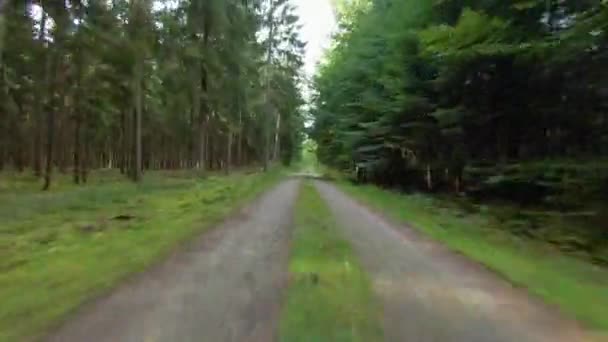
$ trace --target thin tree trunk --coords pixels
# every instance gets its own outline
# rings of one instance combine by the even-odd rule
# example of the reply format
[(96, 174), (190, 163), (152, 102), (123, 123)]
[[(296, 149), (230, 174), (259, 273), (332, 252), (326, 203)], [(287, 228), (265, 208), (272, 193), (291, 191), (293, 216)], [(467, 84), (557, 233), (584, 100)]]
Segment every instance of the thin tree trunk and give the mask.
[(274, 1), (270, 0), (268, 19), (270, 26), (269, 30), (267, 54), (266, 58), (265, 83), (264, 100), (266, 107), (264, 130), (264, 166), (264, 171), (267, 171), (269, 167), (270, 149), (270, 129), (272, 112), (271, 114), (271, 106), (269, 102), (270, 80), (270, 69), (272, 58), (272, 42), (274, 34), (274, 23), (273, 18), (274, 8)]
[(237, 151), (236, 162), (237, 166), (241, 166), (243, 164), (242, 157), (242, 151), (243, 133), (242, 114), (242, 110), (239, 109), (238, 116), (238, 126), (237, 147)]
[[(55, 151), (57, 155), (57, 161), (59, 172), (62, 174), (67, 174), (70, 160), (69, 154), (69, 150), (67, 140), (69, 140), (69, 130), (63, 128), (65, 122), (60, 115), (58, 119), (57, 115), (62, 112), (58, 111), (55, 113), (56, 127), (56, 147)], [(64, 103), (61, 108), (64, 110), (67, 110), (67, 105)]]
[(427, 190), (430, 191), (433, 189), (432, 173), (430, 164), (427, 164), (426, 169), (426, 180)]
[[(199, 73), (198, 77), (200, 82), (200, 89), (198, 98), (199, 100), (198, 107), (199, 105), (199, 154), (200, 170), (205, 170), (205, 161), (206, 157), (205, 152), (207, 148), (207, 143), (208, 139), (207, 135), (208, 117), (209, 113), (208, 98), (205, 99), (205, 109), (201, 110), (202, 101), (200, 101), (201, 92), (208, 96), (208, 74), (206, 69), (201, 64), (197, 64), (197, 70)], [(210, 29), (207, 23), (205, 25), (203, 36), (203, 47), (204, 51), (207, 51), (209, 41)]]
[(210, 134), (206, 134), (204, 138), (205, 144), (204, 142), (205, 159), (202, 160), (203, 166), (202, 165), (203, 170), (207, 166), (212, 167), (211, 160), (212, 152), (211, 148), (212, 146), (212, 142)]
[(141, 179), (142, 157), (142, 114), (143, 106), (142, 99), (143, 101), (142, 92), (143, 68), (142, 61), (140, 60), (136, 64), (135, 87), (135, 140), (135, 163), (133, 173), (133, 177), (134, 181), (139, 182)]
[(275, 135), (274, 138), (274, 146), (273, 159), (274, 161), (278, 160), (280, 152), (280, 135), (281, 119), (281, 115), (277, 112), (276, 117)]
[(89, 133), (87, 118), (86, 113), (83, 117), (84, 137), (85, 135), (82, 151), (82, 157), (80, 161), (80, 178), (83, 183), (87, 183), (88, 177), (88, 173), (90, 158), (90, 142), (87, 133)]
[(127, 166), (127, 158), (129, 149), (128, 148), (128, 142), (126, 137), (127, 135), (127, 116), (124, 108), (121, 112), (120, 145), (120, 173), (124, 175), (127, 171), (128, 167)]
[(5, 10), (6, 4), (10, 1), (6, 0), (0, 0), (0, 66), (2, 63), (2, 58), (4, 45), (5, 27), (6, 25), (5, 20)]
[(80, 132), (81, 128), (81, 120), (77, 115), (75, 119), (74, 138), (74, 143), (73, 166), (73, 180), (75, 184), (80, 184), (80, 168), (81, 160), (80, 162), (81, 142)]
[[(198, 156), (196, 166), (197, 169), (204, 169), (205, 163), (205, 144), (204, 123), (204, 119), (201, 113), (201, 90), (199, 85), (200, 83), (200, 75), (197, 71), (197, 75), (194, 79), (192, 85), (192, 116), (198, 120), (198, 138), (196, 139), (198, 142)], [(195, 69), (200, 71), (200, 65), (196, 65)]]
[[(42, 177), (42, 154), (43, 126), (41, 120), (43, 119), (42, 110), (39, 111), (37, 111), (37, 119), (34, 125), (34, 140), (33, 145), (34, 143), (33, 150), (33, 172), (36, 177)], [(40, 98), (42, 95), (39, 95)]]
[(50, 105), (47, 111), (47, 133), (46, 156), (46, 161), (45, 176), (43, 190), (49, 190), (50, 188), (52, 176), (53, 152), (54, 146), (54, 134), (55, 116), (54, 109)]
[[(42, 155), (43, 125), (42, 123), (44, 115), (44, 97), (46, 93), (44, 88), (45, 82), (39, 82), (38, 91), (37, 89), (38, 96), (35, 97), (35, 102), (34, 106), (35, 114), (35, 125), (33, 155), (33, 170), (36, 177), (42, 177)], [(46, 24), (47, 20), (46, 13), (43, 11), (41, 19), (40, 30), (38, 40), (40, 44), (44, 44), (44, 34), (46, 31)], [(46, 66), (46, 59), (49, 59), (48, 54), (44, 54), (42, 57), (43, 60), (42, 64)], [(48, 71), (43, 69), (42, 79), (46, 79), (47, 75), (44, 74)]]
[(55, 116), (54, 109), (55, 99), (53, 94), (54, 90), (51, 83), (51, 71), (53, 67), (53, 51), (49, 51), (50, 55), (46, 57), (45, 66), (45, 81), (46, 85), (45, 90), (48, 95), (45, 97), (47, 116), (47, 132), (46, 155), (46, 164), (43, 191), (49, 190), (51, 185), (52, 177), (53, 156), (54, 142), (54, 136)]
[(233, 137), (233, 133), (229, 130), (228, 129), (227, 137), (226, 158), (226, 173), (230, 173), (231, 172), (232, 160), (232, 153)]

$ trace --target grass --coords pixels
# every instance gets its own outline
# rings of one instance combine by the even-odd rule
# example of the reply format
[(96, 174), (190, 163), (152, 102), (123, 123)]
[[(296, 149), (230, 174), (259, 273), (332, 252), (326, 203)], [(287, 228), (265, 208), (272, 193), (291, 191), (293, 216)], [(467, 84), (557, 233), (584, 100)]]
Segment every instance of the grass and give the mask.
[[(142, 271), (172, 250), (180, 243), (212, 226), (236, 208), (280, 179), (279, 170), (265, 174), (248, 174), (236, 173), (231, 176), (199, 178), (184, 174), (164, 173), (147, 173), (143, 184), (135, 185), (112, 173), (91, 175), (91, 184), (80, 187), (69, 185), (69, 177), (59, 177), (56, 187), (50, 193), (40, 193), (37, 185), (21, 176), (2, 176), (0, 195), (0, 304), (0, 341), (18, 341), (38, 338), (87, 300), (106, 291), (130, 274)], [(21, 177), (13, 181), (8, 177)]]
[(280, 327), (280, 340), (287, 342), (341, 342), (352, 341), (371, 342), (383, 340), (379, 317), (380, 312), (373, 296), (370, 280), (361, 268), (353, 254), (350, 245), (339, 236), (335, 229), (335, 223), (329, 210), (312, 185), (307, 183), (302, 188), (296, 207), (294, 236), (289, 266), (290, 284), (285, 305), (283, 309)]
[(547, 302), (558, 306), (564, 312), (576, 318), (590, 327), (604, 332), (608, 331), (608, 270), (576, 258), (564, 255), (541, 244), (520, 239), (492, 226), (493, 221), (482, 213), (470, 214), (460, 210), (440, 206), (436, 200), (422, 195), (409, 195), (383, 190), (373, 186), (358, 186), (344, 182), (338, 182), (341, 188), (356, 198), (398, 221), (411, 223), (415, 227), (436, 240), (497, 272), (516, 285), (524, 287)]

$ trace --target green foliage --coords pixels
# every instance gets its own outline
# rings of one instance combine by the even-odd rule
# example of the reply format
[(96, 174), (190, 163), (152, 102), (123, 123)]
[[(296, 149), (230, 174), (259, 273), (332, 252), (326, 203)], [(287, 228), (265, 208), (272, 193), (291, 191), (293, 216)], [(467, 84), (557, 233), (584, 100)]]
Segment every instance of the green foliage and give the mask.
[(473, 11), (469, 9), (465, 9), (455, 26), (451, 26), (444, 24), (433, 26), (419, 32), (421, 45), (424, 48), (422, 53), (432, 56), (449, 56), (464, 50), (474, 50), (482, 46), (495, 46), (508, 40), (511, 29), (509, 23), (500, 18), (488, 16), (487, 14)]
[[(3, 116), (0, 122), (0, 166), (6, 164), (20, 170), (30, 167), (40, 176), (40, 162), (49, 159), (52, 167), (78, 171), (101, 167), (135, 169), (136, 145), (142, 144), (143, 169), (172, 168), (226, 169), (262, 161), (266, 148), (276, 151), (271, 159), (289, 162), (298, 152), (303, 130), (302, 101), (299, 89), (303, 50), (298, 31), (298, 19), (289, 0), (210, 0), (162, 1), (90, 0), (82, 1), (12, 2), (6, 6), (6, 37), (1, 60), (0, 92)], [(141, 114), (141, 139), (135, 134), (139, 125), (134, 112)], [(274, 137), (267, 147), (261, 131), (266, 131)], [(263, 37), (270, 26), (274, 27), (272, 37)], [(52, 142), (48, 158), (47, 139)]]
[(339, 169), (356, 171), (359, 179), (394, 186), (460, 191), (467, 190), (462, 178), (464, 167), (481, 162), (492, 164), (564, 157), (593, 159), (606, 155), (608, 86), (603, 66), (608, 58), (606, 16), (608, 12), (606, 5), (585, 1), (576, 4), (544, 1), (446, 0), (378, 0), (363, 8), (358, 1), (342, 12), (347, 14), (331, 49), (315, 80), (316, 93), (312, 137), (317, 141), (319, 160)]
[(281, 316), (280, 333), (280, 341), (291, 342), (325, 342), (373, 342), (383, 340), (380, 319), (380, 308), (374, 299), (371, 282), (362, 269), (349, 244), (339, 236), (331, 213), (311, 183), (306, 183), (302, 188), (296, 206), (294, 235), (289, 266), (290, 282), (285, 305)]

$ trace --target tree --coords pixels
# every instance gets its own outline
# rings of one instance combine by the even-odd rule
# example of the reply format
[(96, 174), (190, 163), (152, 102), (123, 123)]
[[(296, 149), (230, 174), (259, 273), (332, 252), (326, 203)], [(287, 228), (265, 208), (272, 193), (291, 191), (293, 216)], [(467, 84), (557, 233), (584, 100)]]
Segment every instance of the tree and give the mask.
[(377, 0), (368, 2), (347, 2), (340, 15), (341, 30), (336, 36), (333, 47), (315, 80), (314, 125), (312, 134), (317, 143), (320, 160), (333, 166), (353, 171), (366, 180), (394, 186), (423, 188), (427, 190), (454, 189), (461, 192), (465, 170), (477, 169), (480, 164), (491, 167), (551, 158), (601, 158), (607, 152), (602, 147), (606, 137), (605, 113), (606, 93), (590, 89), (605, 89), (606, 81), (600, 75), (607, 57), (605, 19), (608, 12), (607, 5), (589, 1), (571, 3), (552, 1), (478, 1), (448, 0), (436, 1)]
[(289, 9), (289, 1), (281, 0), (281, 11), (273, 19), (275, 30), (271, 59), (268, 65), (264, 35), (268, 23), (267, 10), (262, 0), (197, 0), (160, 2), (115, 0), (72, 0), (64, 2), (9, 2), (3, 11), (7, 33), (2, 52), (2, 110), (4, 114), (0, 123), (0, 162), (21, 171), (31, 167), (36, 175), (40, 175), (44, 164), (45, 188), (51, 187), (53, 170), (66, 173), (71, 167), (74, 183), (85, 183), (90, 169), (119, 168), (135, 180), (141, 179), (141, 170), (187, 168), (230, 170), (234, 166), (244, 166), (263, 161), (264, 137), (257, 132), (267, 127), (262, 118), (267, 117), (262, 100), (265, 94), (274, 107), (270, 151), (278, 159), (287, 144), (295, 149), (304, 123), (299, 119), (301, 99), (298, 91), (301, 45), (297, 37), (297, 19)]

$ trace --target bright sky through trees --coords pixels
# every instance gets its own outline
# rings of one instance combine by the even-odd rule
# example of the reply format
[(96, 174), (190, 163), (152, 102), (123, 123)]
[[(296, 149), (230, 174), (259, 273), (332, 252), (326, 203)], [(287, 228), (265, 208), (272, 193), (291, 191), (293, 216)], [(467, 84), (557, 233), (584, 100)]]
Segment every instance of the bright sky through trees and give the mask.
[(335, 18), (332, 10), (332, 6), (329, 0), (294, 0), (294, 3), (297, 7), (297, 14), (299, 15), (302, 26), (301, 35), (303, 40), (307, 42), (305, 62), (305, 70), (308, 76), (312, 76), (314, 72), (317, 63), (322, 56), (324, 49), (329, 46), (331, 39), (331, 34), (335, 27)]

